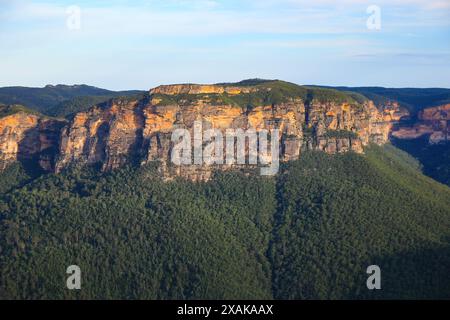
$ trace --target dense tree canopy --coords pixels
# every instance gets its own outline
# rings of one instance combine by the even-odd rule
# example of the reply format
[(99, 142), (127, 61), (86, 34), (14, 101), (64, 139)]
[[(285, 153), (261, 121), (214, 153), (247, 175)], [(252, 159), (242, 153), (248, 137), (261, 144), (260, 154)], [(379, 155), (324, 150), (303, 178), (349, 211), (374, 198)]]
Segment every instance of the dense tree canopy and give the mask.
[[(415, 160), (390, 146), (384, 148), (372, 147), (363, 155), (350, 154), (332, 156), (321, 153), (304, 153), (300, 160), (286, 164), (279, 176), (270, 178), (236, 172), (220, 173), (209, 183), (196, 183), (180, 180), (165, 182), (159, 178), (154, 166), (125, 168), (101, 175), (94, 168), (70, 169), (63, 173), (35, 176), (27, 169), (15, 164), (0, 176), (0, 298), (83, 298), (193, 299), (198, 298), (221, 299), (312, 298), (450, 298), (450, 282), (447, 269), (450, 263), (450, 189), (422, 175)], [(74, 263), (82, 269), (82, 290), (70, 292), (66, 287), (66, 268)], [(382, 272), (382, 290), (374, 292), (366, 288), (366, 268), (373, 264), (380, 265)]]

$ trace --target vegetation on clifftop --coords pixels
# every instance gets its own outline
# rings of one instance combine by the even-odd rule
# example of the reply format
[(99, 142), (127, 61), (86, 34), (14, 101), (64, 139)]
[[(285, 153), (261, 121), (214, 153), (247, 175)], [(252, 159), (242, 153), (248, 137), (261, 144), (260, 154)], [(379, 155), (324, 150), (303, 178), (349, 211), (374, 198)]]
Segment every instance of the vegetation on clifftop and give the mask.
[(21, 105), (4, 105), (0, 104), (0, 118), (1, 118), (18, 113), (20, 112), (29, 114), (40, 115), (39, 113), (35, 111), (25, 107)]
[(381, 106), (393, 101), (399, 102), (400, 106), (404, 107), (414, 116), (420, 111), (428, 107), (450, 103), (450, 89), (440, 88), (394, 88), (372, 87), (334, 87), (334, 89), (346, 92), (355, 92), (366, 97), (371, 100), (377, 105)]
[(325, 138), (329, 138), (346, 139), (356, 139), (358, 138), (358, 134), (355, 132), (347, 130), (327, 130), (327, 131), (324, 135)]
[(214, 105), (236, 105), (246, 109), (250, 109), (259, 106), (286, 103), (296, 99), (300, 99), (306, 103), (310, 103), (314, 101), (321, 103), (333, 102), (338, 104), (347, 103), (354, 105), (360, 104), (367, 100), (364, 96), (351, 92), (347, 93), (332, 89), (300, 86), (292, 83), (276, 80), (263, 80), (256, 79), (233, 83), (221, 84), (227, 87), (250, 87), (252, 92), (246, 93), (242, 93), (234, 95), (225, 93), (221, 94), (179, 94), (175, 95), (159, 94), (153, 95), (153, 98), (160, 100), (158, 105), (188, 105), (200, 100), (206, 101)]
[(0, 88), (0, 103), (5, 104), (19, 104), (36, 111), (50, 116), (63, 117), (75, 112), (84, 111), (95, 104), (103, 102), (115, 97), (122, 96), (132, 96), (143, 92), (137, 91), (113, 91), (85, 85), (75, 85), (71, 86), (65, 85), (57, 85), (55, 86), (49, 85), (43, 88), (15, 87), (6, 87)]

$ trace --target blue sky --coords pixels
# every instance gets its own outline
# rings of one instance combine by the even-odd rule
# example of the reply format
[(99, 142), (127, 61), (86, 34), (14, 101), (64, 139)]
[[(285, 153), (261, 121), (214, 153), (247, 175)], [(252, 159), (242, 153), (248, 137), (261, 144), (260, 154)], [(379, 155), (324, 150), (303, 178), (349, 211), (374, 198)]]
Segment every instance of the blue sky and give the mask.
[[(102, 1), (0, 0), (0, 86), (43, 86), (47, 84), (88, 84), (111, 89), (148, 89), (160, 84), (177, 83), (211, 83), (237, 81), (248, 78), (282, 79), (300, 84), (406, 87), (450, 87), (450, 0), (271, 0), (194, 0)], [(366, 24), (371, 14), (366, 11), (370, 5), (377, 5), (381, 11), (381, 28), (377, 30), (369, 29)], [(68, 23), (75, 16), (66, 10), (72, 5), (80, 8), (80, 29), (69, 28)]]

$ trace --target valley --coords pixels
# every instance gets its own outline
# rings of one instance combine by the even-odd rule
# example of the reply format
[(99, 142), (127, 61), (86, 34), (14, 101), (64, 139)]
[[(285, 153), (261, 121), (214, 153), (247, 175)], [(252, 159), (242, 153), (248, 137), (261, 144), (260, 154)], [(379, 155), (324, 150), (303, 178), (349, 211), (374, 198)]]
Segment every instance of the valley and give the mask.
[[(158, 87), (139, 97), (116, 97), (91, 107), (84, 106), (67, 117), (54, 116), (19, 105), (3, 105), (0, 109), (0, 299), (347, 299), (448, 299), (450, 292), (448, 269), (450, 262), (450, 189), (448, 185), (448, 148), (444, 141), (430, 141), (428, 131), (418, 138), (402, 133), (425, 125), (443, 133), (444, 110), (440, 107), (413, 113), (401, 102), (386, 102), (380, 106), (360, 93), (343, 93), (338, 90), (299, 86), (281, 81), (250, 80), (239, 83), (207, 86), (183, 85)], [(280, 132), (280, 170), (275, 176), (261, 176), (256, 166), (174, 165), (170, 160), (173, 131), (182, 128), (194, 134), (194, 123), (200, 120), (205, 127), (223, 132), (231, 128), (245, 131), (252, 128), (259, 133), (277, 128)], [(77, 264), (83, 272), (82, 290), (70, 291), (65, 287), (66, 267)], [(381, 266), (382, 290), (367, 290), (367, 270), (370, 265)]]

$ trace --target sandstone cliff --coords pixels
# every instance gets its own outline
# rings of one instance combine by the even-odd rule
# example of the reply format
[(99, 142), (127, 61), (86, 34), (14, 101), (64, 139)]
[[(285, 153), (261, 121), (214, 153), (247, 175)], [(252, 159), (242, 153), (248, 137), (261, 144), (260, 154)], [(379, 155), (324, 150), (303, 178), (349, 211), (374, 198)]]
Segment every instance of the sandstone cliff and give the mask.
[(60, 136), (60, 129), (65, 123), (64, 121), (54, 120), (37, 115), (27, 113), (22, 111), (0, 118), (0, 170), (4, 170), (8, 165), (16, 161), (34, 161), (39, 164), (41, 168), (47, 171), (53, 170), (55, 165), (55, 157), (58, 151), (59, 140)]
[(429, 143), (433, 144), (445, 142), (450, 140), (450, 104), (427, 108), (423, 110), (418, 114), (417, 120), (413, 125), (401, 126), (391, 134), (398, 139), (415, 139), (425, 135), (429, 136)]
[[(140, 100), (115, 99), (75, 115), (71, 121), (63, 126), (60, 122), (20, 113), (0, 119), (0, 168), (23, 157), (38, 157), (43, 169), (57, 172), (71, 165), (100, 164), (103, 172), (128, 164), (143, 164), (159, 160), (162, 174), (167, 178), (179, 175), (195, 180), (208, 180), (213, 169), (218, 167), (188, 165), (179, 167), (172, 165), (170, 157), (173, 146), (171, 137), (174, 130), (184, 128), (193, 133), (195, 123), (201, 122), (203, 131), (214, 128), (222, 132), (231, 129), (253, 130), (258, 131), (279, 129), (280, 160), (285, 161), (298, 159), (302, 151), (310, 149), (333, 153), (352, 151), (362, 153), (363, 147), (371, 143), (383, 144), (388, 140), (395, 110), (379, 111), (371, 101), (358, 102), (351, 99), (329, 96), (331, 91), (317, 94), (313, 90), (276, 83), (262, 86), (246, 86), (184, 85), (162, 86), (151, 90), (147, 96)], [(221, 170), (231, 169), (237, 165), (220, 165)]]

